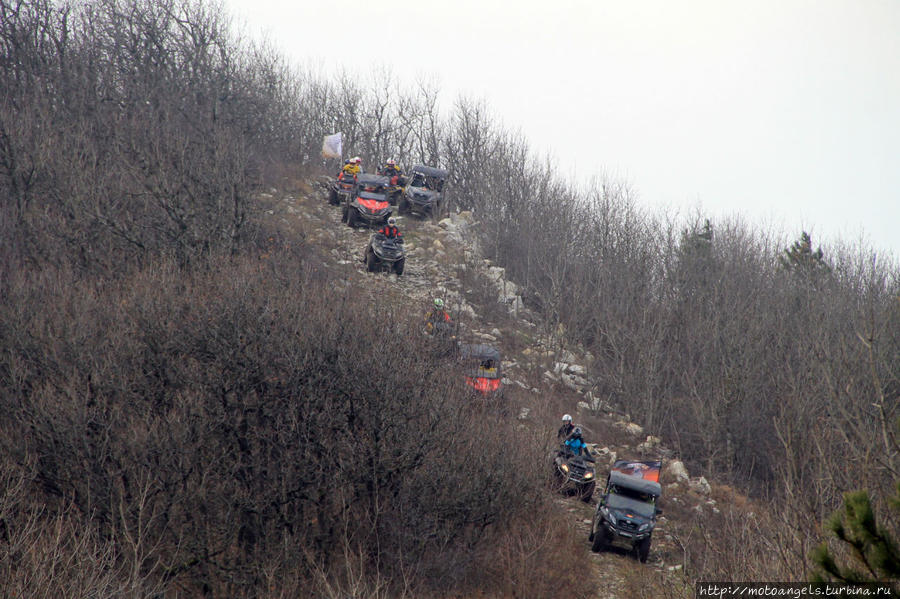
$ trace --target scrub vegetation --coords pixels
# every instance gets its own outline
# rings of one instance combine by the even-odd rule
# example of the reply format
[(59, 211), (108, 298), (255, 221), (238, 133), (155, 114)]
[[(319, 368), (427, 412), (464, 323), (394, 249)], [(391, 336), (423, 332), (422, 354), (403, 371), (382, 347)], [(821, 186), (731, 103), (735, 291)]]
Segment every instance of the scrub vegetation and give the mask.
[(597, 583), (577, 574), (588, 550), (546, 490), (543, 438), (496, 414), (476, 414), (450, 367), (414, 334), (418, 314), (400, 304), (376, 308), (367, 292), (334, 278), (315, 246), (268, 218), (258, 193), (321, 171), (321, 137), (341, 130), (345, 146), (371, 165), (391, 155), (404, 165), (421, 162), (449, 169), (452, 208), (475, 212), (478, 249), (521, 287), (524, 303), (543, 317), (540, 330), (526, 333), (590, 353), (594, 396), (618, 407), (678, 451), (692, 468), (729, 485), (728, 509), (752, 496), (758, 516), (752, 521), (726, 510), (715, 529), (697, 528), (688, 580), (802, 580), (814, 567), (806, 556), (823, 538), (821, 524), (850, 491), (865, 487), (888, 532), (898, 527), (884, 506), (900, 475), (897, 422), (900, 393), (900, 271), (895, 260), (858, 245), (817, 249), (805, 231), (794, 241), (741, 223), (645, 212), (627, 185), (603, 179), (582, 188), (563, 179), (550, 161), (536, 157), (523, 137), (504, 128), (485, 104), (464, 99), (442, 108), (433, 85), (403, 86), (388, 72), (362, 82), (350, 73), (330, 78), (294, 69), (272, 50), (236, 35), (215, 4), (169, 0), (88, 0), (77, 3), (0, 0), (0, 486), (0, 586), (14, 596), (445, 597), (462, 594), (510, 597), (587, 597)]

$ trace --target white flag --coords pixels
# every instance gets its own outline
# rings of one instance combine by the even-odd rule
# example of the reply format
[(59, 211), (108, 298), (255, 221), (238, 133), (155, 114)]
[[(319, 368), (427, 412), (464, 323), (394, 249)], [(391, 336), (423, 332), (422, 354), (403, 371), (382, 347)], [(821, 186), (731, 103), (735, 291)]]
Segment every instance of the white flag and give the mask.
[(325, 136), (323, 140), (322, 155), (325, 158), (342, 158), (342, 134), (339, 132), (334, 134)]

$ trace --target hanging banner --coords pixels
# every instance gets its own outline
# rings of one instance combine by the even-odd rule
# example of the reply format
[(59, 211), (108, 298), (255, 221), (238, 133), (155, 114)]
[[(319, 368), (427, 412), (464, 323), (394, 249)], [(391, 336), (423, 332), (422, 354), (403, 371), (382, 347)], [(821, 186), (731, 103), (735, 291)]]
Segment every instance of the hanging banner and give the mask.
[(323, 158), (342, 158), (342, 134), (339, 132), (334, 134), (325, 136), (323, 140), (322, 153)]

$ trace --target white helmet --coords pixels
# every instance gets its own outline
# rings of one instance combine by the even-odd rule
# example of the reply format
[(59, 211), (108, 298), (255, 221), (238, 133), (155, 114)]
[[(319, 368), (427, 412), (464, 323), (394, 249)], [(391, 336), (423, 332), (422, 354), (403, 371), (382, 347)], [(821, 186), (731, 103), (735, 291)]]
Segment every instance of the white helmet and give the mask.
[(387, 223), (390, 226), (395, 226), (397, 221), (395, 217), (392, 216), (388, 218)]
[(396, 164), (394, 159), (393, 158), (389, 158), (386, 162), (386, 164), (390, 166), (394, 166)]
[(562, 421), (565, 422), (571, 422), (573, 419), (571, 415), (569, 414), (564, 414), (562, 418)]
[(361, 158), (357, 156), (353, 158), (352, 157), (352, 162), (356, 164), (360, 164), (361, 162)]

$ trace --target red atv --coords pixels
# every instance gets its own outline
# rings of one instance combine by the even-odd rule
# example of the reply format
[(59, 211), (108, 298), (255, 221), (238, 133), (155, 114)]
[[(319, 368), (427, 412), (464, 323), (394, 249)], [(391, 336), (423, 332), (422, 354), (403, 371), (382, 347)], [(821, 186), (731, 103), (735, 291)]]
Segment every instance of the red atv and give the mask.
[(342, 221), (355, 228), (361, 222), (370, 226), (386, 224), (388, 218), (391, 214), (391, 208), (385, 192), (390, 181), (385, 177), (368, 174), (359, 174), (357, 178), (356, 186), (354, 192), (346, 197), (342, 212)]
[(502, 390), (501, 359), (499, 350), (491, 346), (482, 344), (461, 344), (460, 349), (460, 356), (464, 364), (466, 384), (484, 397), (500, 396)]

